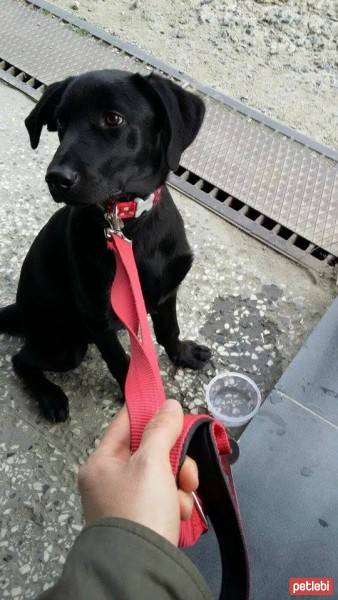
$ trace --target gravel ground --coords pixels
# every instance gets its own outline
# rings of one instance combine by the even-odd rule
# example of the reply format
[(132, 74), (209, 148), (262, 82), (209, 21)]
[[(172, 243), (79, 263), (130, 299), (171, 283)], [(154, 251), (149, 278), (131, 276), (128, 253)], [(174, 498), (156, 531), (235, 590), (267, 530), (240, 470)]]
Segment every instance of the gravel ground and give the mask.
[(204, 83), (209, 84), (332, 147), (338, 146), (338, 0), (226, 0), (148, 0), (144, 2), (138, 0), (53, 0), (54, 4), (61, 6), (99, 25), (125, 40), (132, 42)]

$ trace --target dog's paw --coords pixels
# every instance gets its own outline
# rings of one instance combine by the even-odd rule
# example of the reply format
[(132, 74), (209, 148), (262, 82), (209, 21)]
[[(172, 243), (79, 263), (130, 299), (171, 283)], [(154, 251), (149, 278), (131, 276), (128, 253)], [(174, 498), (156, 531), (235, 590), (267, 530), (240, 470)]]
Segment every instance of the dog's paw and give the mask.
[(201, 369), (204, 365), (211, 357), (211, 352), (207, 346), (201, 345), (189, 340), (180, 342), (176, 353), (172, 357), (172, 362), (177, 366), (185, 368), (190, 368), (196, 370)]
[(69, 418), (69, 406), (68, 399), (60, 387), (48, 382), (50, 385), (43, 395), (39, 397), (39, 403), (40, 411), (44, 418), (53, 423), (64, 422)]

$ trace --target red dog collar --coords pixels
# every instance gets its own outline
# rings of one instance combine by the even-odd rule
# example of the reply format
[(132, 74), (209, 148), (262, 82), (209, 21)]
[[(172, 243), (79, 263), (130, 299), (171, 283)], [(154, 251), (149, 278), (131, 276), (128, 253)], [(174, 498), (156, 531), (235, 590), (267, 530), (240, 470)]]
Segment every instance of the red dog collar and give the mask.
[(144, 198), (136, 197), (135, 199), (128, 201), (115, 201), (114, 199), (110, 199), (107, 204), (107, 209), (106, 211), (108, 215), (112, 213), (122, 221), (140, 217), (143, 213), (151, 210), (160, 200), (162, 190), (161, 186), (152, 193)]

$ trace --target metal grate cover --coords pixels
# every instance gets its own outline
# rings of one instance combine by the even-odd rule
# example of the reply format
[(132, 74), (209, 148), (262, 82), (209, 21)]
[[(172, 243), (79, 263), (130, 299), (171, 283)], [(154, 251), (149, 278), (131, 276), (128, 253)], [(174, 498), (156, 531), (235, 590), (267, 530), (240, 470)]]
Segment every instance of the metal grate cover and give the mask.
[[(321, 145), (249, 108), (237, 101), (201, 85), (134, 47), (41, 0), (0, 0), (0, 56), (6, 64), (3, 77), (9, 84), (19, 78), (21, 90), (26, 72), (37, 81), (46, 84), (68, 75), (98, 68), (121, 68), (146, 74), (155, 69), (178, 80), (184, 85), (201, 93), (207, 105), (206, 118), (197, 140), (185, 153), (182, 159), (180, 174), (185, 174), (185, 181), (180, 185), (178, 176), (171, 176), (172, 183), (225, 218), (252, 232), (256, 236), (280, 250), (280, 243), (275, 243), (273, 233), (279, 235), (282, 227), (284, 240), (291, 239), (291, 245), (299, 238), (297, 251), (283, 250), (300, 260), (301, 249), (308, 253), (308, 260), (314, 256), (329, 263), (331, 255), (338, 256), (338, 153)], [(52, 17), (36, 7), (52, 11), (56, 16)], [(269, 232), (259, 231), (268, 224)], [(31, 96), (38, 97), (35, 89)]]
[(240, 200), (265, 215), (325, 249), (333, 254), (338, 255), (338, 164), (292, 140), (234, 112), (228, 111), (221, 105), (212, 100), (208, 100), (208, 109), (201, 133), (194, 144), (184, 154), (182, 165), (202, 178)]

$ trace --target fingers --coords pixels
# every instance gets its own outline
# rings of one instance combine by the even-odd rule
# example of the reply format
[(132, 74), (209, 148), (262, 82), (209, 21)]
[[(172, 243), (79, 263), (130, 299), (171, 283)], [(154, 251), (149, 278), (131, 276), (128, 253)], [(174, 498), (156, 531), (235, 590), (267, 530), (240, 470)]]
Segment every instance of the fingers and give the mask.
[(112, 422), (105, 431), (99, 446), (96, 451), (97, 454), (102, 454), (114, 456), (118, 458), (127, 458), (130, 454), (130, 426), (128, 412), (126, 405), (125, 404), (113, 419)]
[[(144, 432), (141, 443), (141, 448), (149, 445), (159, 451), (163, 450), (166, 454), (170, 451), (181, 431), (183, 424), (183, 411), (180, 404), (174, 400), (167, 400), (163, 405), (155, 416), (148, 424)], [(126, 458), (130, 455), (130, 425), (127, 407), (124, 405), (114, 418), (112, 422), (106, 430), (101, 441), (96, 453), (102, 454), (102, 453), (117, 457)]]
[(140, 450), (154, 451), (154, 456), (161, 454), (167, 457), (171, 449), (174, 445), (182, 430), (183, 424), (183, 411), (181, 405), (175, 400), (167, 400), (161, 407), (159, 411), (147, 425), (143, 434), (140, 446)]
[(198, 474), (198, 469), (195, 461), (188, 456), (187, 455), (180, 470), (178, 478), (178, 482), (179, 488), (185, 492), (190, 493), (198, 488), (199, 481)]
[(179, 503), (180, 509), (180, 516), (181, 520), (188, 520), (190, 519), (194, 504), (194, 500), (192, 495), (191, 493), (187, 493), (181, 490), (178, 490)]
[(194, 460), (187, 456), (186, 456), (178, 477), (179, 490), (178, 491), (180, 510), (180, 516), (182, 520), (188, 520), (190, 519), (194, 503), (193, 497), (191, 493), (197, 490), (199, 482), (198, 475), (198, 469)]

